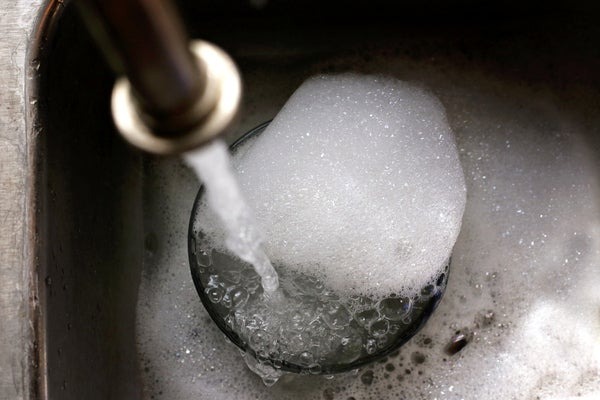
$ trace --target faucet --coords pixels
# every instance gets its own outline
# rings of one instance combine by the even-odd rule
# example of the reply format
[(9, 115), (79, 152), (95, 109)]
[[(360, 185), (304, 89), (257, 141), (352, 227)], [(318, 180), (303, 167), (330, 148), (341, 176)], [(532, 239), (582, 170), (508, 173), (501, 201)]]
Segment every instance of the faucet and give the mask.
[(121, 77), (117, 79), (112, 93), (111, 106), (114, 122), (122, 136), (131, 144), (148, 152), (165, 155), (182, 153), (206, 144), (226, 130), (235, 119), (241, 98), (241, 81), (239, 73), (232, 59), (222, 50), (213, 44), (203, 41), (189, 41), (174, 5), (168, 0), (77, 0), (77, 4), (85, 22), (112, 67)]

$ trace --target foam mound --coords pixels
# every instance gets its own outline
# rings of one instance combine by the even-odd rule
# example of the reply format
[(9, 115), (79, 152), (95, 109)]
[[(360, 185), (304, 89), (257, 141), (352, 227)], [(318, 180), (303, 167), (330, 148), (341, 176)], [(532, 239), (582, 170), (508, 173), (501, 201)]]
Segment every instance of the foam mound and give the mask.
[[(235, 157), (234, 161), (242, 191), (265, 237), (265, 249), (274, 264), (307, 274), (317, 276), (336, 292), (380, 297), (393, 293), (415, 293), (436, 278), (447, 263), (459, 232), (466, 199), (465, 183), (453, 135), (440, 102), (425, 90), (389, 77), (344, 74), (313, 77), (301, 85), (266, 129), (249, 147)], [(199, 227), (218, 247), (224, 238), (213, 218), (203, 218)]]

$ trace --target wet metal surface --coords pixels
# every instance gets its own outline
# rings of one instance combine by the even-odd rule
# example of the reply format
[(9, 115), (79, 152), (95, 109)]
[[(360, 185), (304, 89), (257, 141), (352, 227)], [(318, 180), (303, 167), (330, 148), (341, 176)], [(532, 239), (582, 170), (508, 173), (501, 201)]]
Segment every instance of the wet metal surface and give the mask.
[(28, 175), (29, 149), (27, 135), (25, 96), (27, 71), (26, 64), (26, 55), (28, 40), (33, 28), (40, 0), (3, 0), (0, 5), (0, 193), (0, 399), (26, 399), (29, 394), (30, 369), (28, 362), (32, 347), (32, 327), (29, 323), (30, 310), (29, 287), (32, 277), (24, 266), (30, 262), (27, 243), (28, 199), (30, 180)]

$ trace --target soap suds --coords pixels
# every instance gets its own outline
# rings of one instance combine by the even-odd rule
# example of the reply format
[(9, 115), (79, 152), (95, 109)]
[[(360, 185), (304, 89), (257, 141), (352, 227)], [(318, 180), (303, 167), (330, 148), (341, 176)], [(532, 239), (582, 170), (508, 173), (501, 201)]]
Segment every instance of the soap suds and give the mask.
[[(383, 362), (331, 380), (310, 376), (288, 376), (269, 389), (240, 362), (238, 349), (226, 342), (203, 308), (189, 276), (186, 238), (190, 209), (198, 187), (193, 174), (169, 159), (148, 164), (145, 209), (146, 231), (160, 238), (158, 249), (148, 251), (139, 295), (137, 329), (143, 376), (148, 397), (180, 400), (198, 397), (220, 399), (290, 399), (381, 400), (407, 398), (422, 400), (447, 400), (500, 398), (526, 400), (595, 399), (600, 395), (600, 301), (597, 288), (600, 277), (600, 224), (599, 155), (597, 148), (598, 121), (567, 114), (564, 104), (555, 105), (546, 95), (470, 72), (466, 75), (435, 72), (420, 64), (407, 72), (404, 60), (394, 61), (385, 56), (381, 69), (424, 78), (445, 106), (448, 120), (455, 134), (469, 194), (460, 235), (454, 248), (450, 278), (443, 301), (420, 334)], [(466, 345), (451, 356), (444, 350), (456, 335), (465, 334)], [(270, 104), (269, 96), (255, 101)], [(282, 82), (289, 78), (281, 73)]]
[[(406, 341), (430, 315), (445, 289), (449, 256), (458, 234), (465, 203), (465, 184), (453, 136), (440, 103), (431, 94), (390, 77), (346, 74), (311, 78), (301, 85), (273, 121), (262, 131), (236, 148), (233, 158), (244, 197), (256, 215), (256, 227), (265, 234), (264, 248), (278, 269), (280, 286), (277, 299), (265, 300), (255, 273), (222, 245), (231, 241), (231, 228), (224, 234), (222, 221), (238, 220), (240, 212), (216, 217), (215, 210), (239, 209), (241, 205), (226, 207), (227, 202), (214, 195), (214, 185), (206, 185), (208, 195), (202, 192), (192, 218), (193, 229), (192, 266), (198, 290), (216, 321), (235, 332), (234, 340), (251, 354), (244, 357), (251, 369), (261, 375), (267, 385), (274, 384), (284, 369), (315, 374), (347, 371), (356, 368), (364, 359), (389, 352)], [(202, 164), (205, 169), (215, 169), (218, 165), (213, 161)]]
[[(298, 89), (266, 129), (242, 155), (234, 159), (243, 193), (265, 238), (264, 248), (273, 263), (323, 279), (324, 283), (340, 295), (364, 295), (381, 297), (393, 293), (413, 296), (423, 287), (434, 282), (446, 265), (460, 228), (465, 201), (465, 184), (452, 132), (448, 126), (442, 104), (424, 90), (392, 78), (345, 74), (310, 78)], [(202, 207), (194, 228), (205, 233), (212, 246), (222, 247), (223, 234), (215, 220)]]

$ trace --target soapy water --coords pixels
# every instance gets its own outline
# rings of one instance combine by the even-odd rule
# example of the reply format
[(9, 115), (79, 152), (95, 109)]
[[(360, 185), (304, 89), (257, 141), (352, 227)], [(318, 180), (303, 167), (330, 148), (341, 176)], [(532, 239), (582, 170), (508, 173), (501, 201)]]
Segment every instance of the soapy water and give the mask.
[(276, 301), (265, 299), (259, 279), (253, 268), (248, 265), (241, 265), (237, 259), (209, 248), (204, 250), (199, 246), (192, 254), (198, 261), (192, 272), (203, 301), (211, 315), (233, 342), (243, 349), (245, 359), (249, 367), (262, 378), (265, 384), (272, 385), (287, 371), (306, 374), (329, 374), (349, 371), (380, 358), (394, 350), (413, 336), (428, 318), (441, 298), (446, 285), (448, 269), (444, 270), (435, 283), (423, 288), (419, 296), (411, 298), (395, 294), (377, 301), (365, 296), (353, 296), (345, 300), (330, 290), (318, 279), (281, 267), (279, 277), (281, 297)]
[[(271, 385), (283, 370), (316, 374), (348, 371), (391, 352), (415, 334), (433, 311), (444, 290), (449, 255), (459, 230), (465, 199), (464, 180), (453, 138), (439, 103), (424, 91), (391, 78), (346, 74), (311, 78), (297, 90), (271, 124), (236, 150), (234, 163), (244, 195), (257, 215), (256, 226), (266, 233), (264, 245), (277, 263), (281, 286), (277, 298), (266, 299), (253, 278), (252, 271), (233, 259), (227, 260), (221, 238), (232, 235), (219, 230), (224, 217), (216, 218), (210, 212), (229, 203), (201, 192), (192, 215), (190, 257), (192, 270), (200, 295), (213, 318), (229, 335), (231, 340), (261, 363), (260, 375)], [(199, 166), (213, 169), (219, 165), (211, 162)]]
[[(431, 70), (423, 72), (445, 105), (457, 140), (469, 193), (461, 234), (453, 251), (452, 271), (444, 299), (424, 329), (398, 351), (355, 374), (331, 379), (288, 375), (268, 389), (242, 364), (234, 347), (223, 342), (223, 336), (200, 305), (189, 275), (187, 246), (180, 240), (188, 233), (189, 205), (196, 194), (195, 178), (176, 163), (167, 160), (148, 163), (147, 199), (145, 211), (147, 234), (170, 239), (162, 246), (148, 250), (140, 289), (137, 326), (142, 371), (148, 397), (176, 399), (203, 397), (218, 399), (396, 399), (400, 398), (457, 400), (478, 398), (551, 399), (599, 399), (600, 338), (600, 300), (597, 284), (600, 279), (600, 259), (598, 185), (597, 119), (569, 114), (568, 109), (536, 93), (503, 81), (501, 87), (478, 75), (433, 75)], [(386, 56), (381, 64), (391, 70), (405, 71), (406, 62), (391, 65)], [(417, 65), (414, 74), (419, 74), (423, 66)]]

